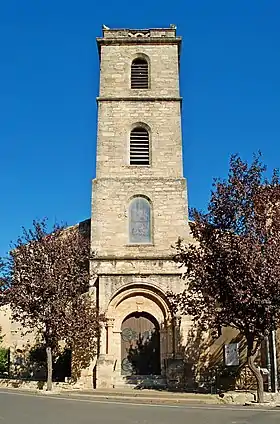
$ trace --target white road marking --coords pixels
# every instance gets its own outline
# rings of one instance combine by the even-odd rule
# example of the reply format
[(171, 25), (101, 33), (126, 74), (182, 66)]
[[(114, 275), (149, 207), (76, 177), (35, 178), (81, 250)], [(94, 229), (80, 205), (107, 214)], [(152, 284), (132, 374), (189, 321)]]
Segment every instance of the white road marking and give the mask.
[[(19, 396), (34, 397), (42, 399), (50, 399), (71, 401), (80, 402), (94, 403), (105, 404), (112, 404), (114, 405), (140, 407), (138, 406), (146, 407), (169, 408), (203, 410), (210, 410), (231, 411), (256, 412), (279, 413), (279, 409), (267, 409), (256, 407), (257, 408), (239, 407), (230, 407), (222, 405), (220, 406), (193, 406), (185, 404), (186, 405), (176, 405), (156, 404), (142, 403), (122, 402), (106, 400), (84, 399), (80, 399), (68, 397), (63, 397), (59, 395), (40, 395), (32, 393), (17, 393), (11, 390), (11, 392), (7, 391), (1, 391), (0, 389), (0, 394), (11, 394)], [(144, 400), (148, 400), (148, 398)]]

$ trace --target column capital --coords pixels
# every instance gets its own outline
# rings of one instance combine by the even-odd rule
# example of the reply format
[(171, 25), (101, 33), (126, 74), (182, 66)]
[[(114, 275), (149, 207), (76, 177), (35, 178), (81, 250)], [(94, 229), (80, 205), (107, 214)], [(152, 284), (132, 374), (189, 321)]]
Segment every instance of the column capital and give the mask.
[(107, 327), (113, 327), (114, 325), (115, 318), (111, 317), (107, 317), (106, 324)]

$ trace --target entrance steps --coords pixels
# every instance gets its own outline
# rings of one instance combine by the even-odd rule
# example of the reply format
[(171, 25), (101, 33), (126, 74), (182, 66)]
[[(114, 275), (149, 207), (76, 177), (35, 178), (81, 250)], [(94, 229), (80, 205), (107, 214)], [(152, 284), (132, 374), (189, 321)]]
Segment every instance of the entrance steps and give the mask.
[(127, 376), (123, 375), (115, 378), (114, 381), (114, 388), (120, 388), (143, 389), (147, 389), (162, 390), (167, 388), (167, 382), (165, 377), (161, 375), (135, 375)]

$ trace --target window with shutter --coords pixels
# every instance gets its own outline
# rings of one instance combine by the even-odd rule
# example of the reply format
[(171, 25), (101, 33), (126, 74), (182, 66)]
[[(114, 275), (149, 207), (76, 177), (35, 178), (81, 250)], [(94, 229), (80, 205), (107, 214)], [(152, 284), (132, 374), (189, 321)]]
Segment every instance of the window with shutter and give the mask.
[(141, 127), (137, 127), (131, 131), (130, 136), (130, 165), (150, 165), (149, 142), (149, 134), (146, 129)]
[(145, 59), (139, 58), (138, 58), (134, 60), (133, 61), (131, 65), (131, 88), (134, 89), (148, 89), (149, 87), (149, 70), (148, 63)]

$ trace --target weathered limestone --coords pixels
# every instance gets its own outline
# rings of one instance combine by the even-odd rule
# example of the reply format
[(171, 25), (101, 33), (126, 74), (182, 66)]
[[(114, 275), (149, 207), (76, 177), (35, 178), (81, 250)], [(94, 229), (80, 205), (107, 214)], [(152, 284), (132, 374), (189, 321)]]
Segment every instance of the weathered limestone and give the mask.
[[(179, 340), (176, 340), (175, 322), (166, 295), (167, 291), (179, 292), (183, 288), (180, 272), (172, 260), (173, 251), (172, 246), (179, 236), (187, 239), (189, 235), (187, 208), (186, 183), (182, 173), (181, 100), (179, 90), (179, 54), (181, 39), (176, 36), (176, 31), (172, 28), (153, 30), (103, 30), (103, 37), (97, 40), (100, 52), (100, 91), (98, 99), (98, 125), (96, 178), (93, 182), (91, 231), (91, 244), (96, 256), (91, 265), (96, 281), (97, 300), (101, 311), (105, 313), (110, 320), (101, 337), (100, 356), (96, 364), (97, 387), (112, 387), (118, 384), (121, 374), (121, 332), (122, 322), (133, 313), (146, 313), (155, 318), (160, 328), (160, 361), (162, 374), (166, 373), (167, 360), (177, 357)], [(152, 206), (152, 241), (148, 244), (130, 244), (128, 231), (129, 221), (129, 205), (134, 196), (143, 196), (149, 199)], [(149, 166), (129, 166), (129, 138), (131, 130), (138, 124), (143, 125), (149, 130), (151, 159)], [(145, 58), (149, 65), (149, 89), (130, 89), (131, 62), (136, 58)], [(180, 322), (188, 325), (186, 318)]]

